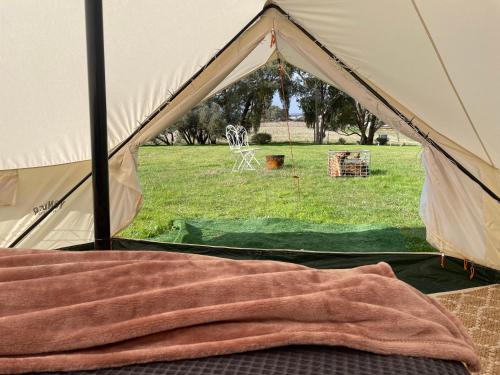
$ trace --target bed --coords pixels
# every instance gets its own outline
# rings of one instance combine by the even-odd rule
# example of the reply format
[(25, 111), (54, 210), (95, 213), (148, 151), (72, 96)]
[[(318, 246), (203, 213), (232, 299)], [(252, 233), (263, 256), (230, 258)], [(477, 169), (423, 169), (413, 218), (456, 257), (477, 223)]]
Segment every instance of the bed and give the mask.
[[(381, 355), (340, 347), (316, 346), (287, 346), (272, 349), (197, 359), (168, 362), (159, 362), (90, 371), (72, 372), (72, 375), (82, 374), (95, 375), (265, 375), (390, 375), (465, 375), (470, 373), (461, 362), (395, 355)], [(63, 373), (44, 373), (54, 375)]]

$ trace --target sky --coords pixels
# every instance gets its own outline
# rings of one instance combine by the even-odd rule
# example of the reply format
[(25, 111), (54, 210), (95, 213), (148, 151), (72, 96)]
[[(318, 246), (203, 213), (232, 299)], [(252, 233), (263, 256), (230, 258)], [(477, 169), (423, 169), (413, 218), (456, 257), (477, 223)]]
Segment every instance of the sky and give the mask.
[[(289, 112), (291, 116), (292, 115), (302, 114), (302, 112), (297, 102), (297, 98), (293, 96), (290, 102), (290, 108)], [(282, 108), (282, 104), (277, 91), (273, 98), (272, 104)]]

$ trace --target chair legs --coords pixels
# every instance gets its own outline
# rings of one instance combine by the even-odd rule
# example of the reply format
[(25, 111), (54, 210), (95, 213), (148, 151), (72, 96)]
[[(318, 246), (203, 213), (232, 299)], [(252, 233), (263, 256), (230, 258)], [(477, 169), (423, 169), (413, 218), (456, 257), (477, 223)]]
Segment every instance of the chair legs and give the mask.
[(255, 155), (255, 151), (242, 151), (235, 153), (235, 162), (232, 169), (233, 172), (237, 171), (250, 170), (256, 170), (256, 166), (260, 166), (260, 162), (256, 159)]

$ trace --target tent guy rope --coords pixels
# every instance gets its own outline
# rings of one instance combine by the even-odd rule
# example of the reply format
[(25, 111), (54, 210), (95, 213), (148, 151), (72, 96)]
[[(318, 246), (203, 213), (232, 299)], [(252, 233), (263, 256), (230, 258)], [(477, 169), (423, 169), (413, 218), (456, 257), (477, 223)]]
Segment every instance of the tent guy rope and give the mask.
[[(300, 177), (296, 171), (296, 165), (294, 157), (292, 139), (291, 141), (291, 136), (289, 120), (289, 110), (286, 98), (286, 94), (284, 86), (285, 75), (287, 75), (284, 64), (281, 58), (278, 56), (278, 69), (280, 80), (280, 89), (284, 104), (284, 108), (285, 118), (287, 129), (287, 135), (291, 158), (292, 171), (292, 175), (291, 175), (295, 182), (297, 190), (297, 197), (299, 202), (301, 197), (300, 182)], [(278, 44), (274, 28), (272, 31), (271, 46), (272, 48), (274, 44)]]

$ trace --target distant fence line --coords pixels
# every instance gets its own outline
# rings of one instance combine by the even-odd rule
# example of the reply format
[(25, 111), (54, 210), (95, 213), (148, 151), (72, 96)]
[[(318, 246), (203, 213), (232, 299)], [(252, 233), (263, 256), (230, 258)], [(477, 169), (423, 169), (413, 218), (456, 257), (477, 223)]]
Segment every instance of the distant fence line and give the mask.
[[(273, 142), (284, 142), (288, 141), (286, 122), (280, 122), (278, 123), (262, 123), (259, 132), (265, 132), (272, 135)], [(292, 141), (297, 142), (313, 142), (313, 129), (306, 126), (304, 122), (290, 122), (290, 128)], [(375, 138), (380, 134), (386, 134), (389, 139), (389, 145), (419, 145), (419, 143), (399, 133), (390, 127), (385, 128), (385, 127), (376, 132)], [(347, 136), (339, 134), (333, 131), (328, 131), (324, 140), (324, 144), (333, 144), (338, 143), (339, 138), (344, 138), (349, 144), (356, 144), (359, 140), (359, 136), (355, 135), (351, 136)]]

